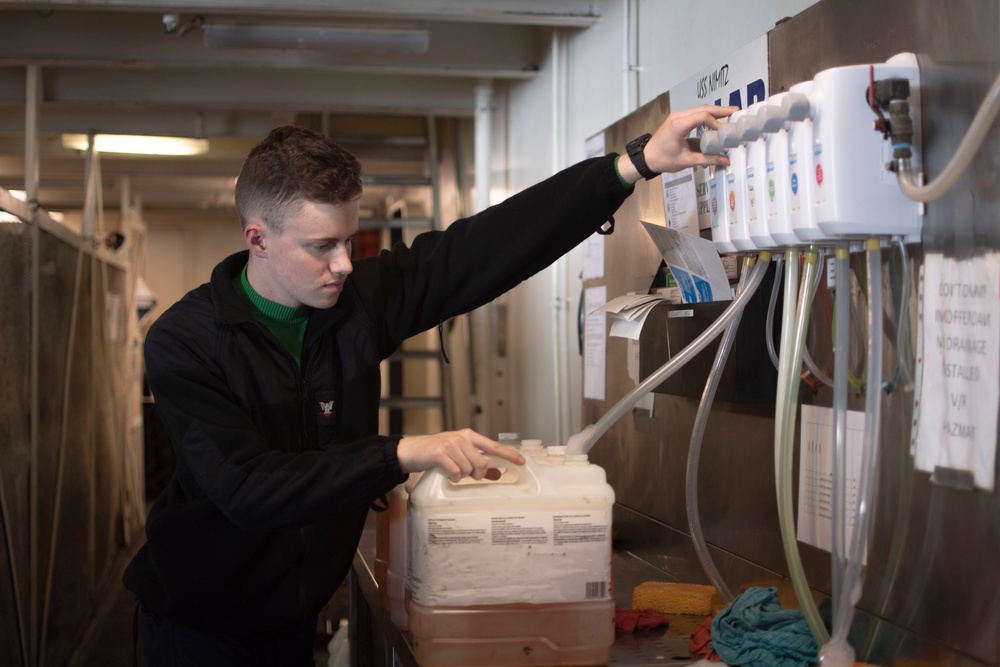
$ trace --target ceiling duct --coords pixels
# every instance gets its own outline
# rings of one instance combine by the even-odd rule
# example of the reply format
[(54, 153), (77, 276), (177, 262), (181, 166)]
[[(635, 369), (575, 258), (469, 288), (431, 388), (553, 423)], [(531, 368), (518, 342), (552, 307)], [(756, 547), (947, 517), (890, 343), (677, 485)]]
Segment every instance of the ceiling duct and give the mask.
[(420, 29), (395, 28), (272, 26), (229, 24), (204, 24), (202, 27), (205, 47), (212, 48), (277, 49), (290, 50), (307, 50), (346, 55), (404, 55), (423, 54), (428, 51), (430, 38), (429, 31)]

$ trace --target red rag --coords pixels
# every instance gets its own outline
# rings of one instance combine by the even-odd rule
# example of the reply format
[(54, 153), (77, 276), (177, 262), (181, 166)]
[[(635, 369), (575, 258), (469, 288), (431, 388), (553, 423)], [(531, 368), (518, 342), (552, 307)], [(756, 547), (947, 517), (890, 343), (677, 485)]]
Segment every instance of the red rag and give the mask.
[(617, 630), (628, 633), (633, 632), (638, 629), (649, 629), (670, 624), (668, 619), (652, 609), (630, 610), (622, 609), (616, 606), (615, 609), (615, 626)]
[(691, 655), (706, 659), (713, 662), (722, 662), (722, 660), (711, 647), (711, 629), (712, 617), (709, 617), (694, 629), (689, 640), (689, 651)]

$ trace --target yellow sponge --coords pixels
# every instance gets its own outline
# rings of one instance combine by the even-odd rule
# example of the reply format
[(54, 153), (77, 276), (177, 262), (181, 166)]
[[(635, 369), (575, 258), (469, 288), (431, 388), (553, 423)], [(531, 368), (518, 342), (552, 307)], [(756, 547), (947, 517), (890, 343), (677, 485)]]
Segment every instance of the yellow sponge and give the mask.
[(714, 586), (706, 585), (652, 581), (647, 581), (635, 587), (632, 594), (632, 609), (651, 609), (664, 614), (695, 615), (710, 615), (712, 611), (712, 600), (716, 592)]

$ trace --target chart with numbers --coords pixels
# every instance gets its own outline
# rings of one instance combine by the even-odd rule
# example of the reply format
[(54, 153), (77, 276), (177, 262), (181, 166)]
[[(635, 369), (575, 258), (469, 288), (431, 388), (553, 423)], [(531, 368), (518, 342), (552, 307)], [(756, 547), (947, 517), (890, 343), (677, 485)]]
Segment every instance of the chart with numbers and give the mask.
[[(834, 411), (829, 408), (807, 405), (802, 405), (801, 421), (798, 514), (797, 537), (800, 541), (832, 552), (834, 447)], [(842, 507), (846, 518), (845, 527), (848, 532), (852, 530), (857, 511), (865, 416), (863, 412), (847, 411), (846, 465), (847, 477)]]

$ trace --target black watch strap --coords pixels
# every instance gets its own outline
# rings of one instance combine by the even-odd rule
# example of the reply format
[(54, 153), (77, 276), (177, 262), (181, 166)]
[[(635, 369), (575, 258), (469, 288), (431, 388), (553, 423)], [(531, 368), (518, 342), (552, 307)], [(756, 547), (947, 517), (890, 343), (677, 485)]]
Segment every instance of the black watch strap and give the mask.
[(633, 164), (638, 172), (644, 179), (649, 180), (660, 174), (651, 170), (646, 163), (643, 152), (644, 148), (651, 138), (651, 134), (647, 133), (636, 138), (627, 144), (626, 150)]

